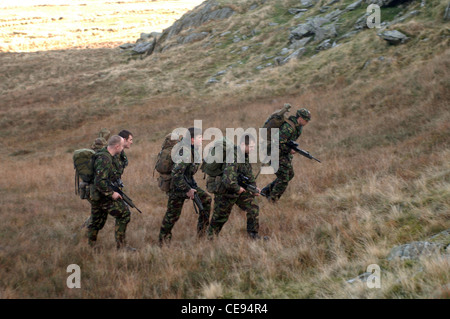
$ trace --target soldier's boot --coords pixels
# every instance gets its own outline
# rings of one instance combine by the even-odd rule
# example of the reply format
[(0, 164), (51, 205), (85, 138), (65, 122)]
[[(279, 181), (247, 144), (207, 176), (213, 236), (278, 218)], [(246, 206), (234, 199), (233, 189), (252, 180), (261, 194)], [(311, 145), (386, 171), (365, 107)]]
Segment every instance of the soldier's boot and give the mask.
[(171, 241), (171, 234), (165, 235), (160, 234), (159, 236), (158, 243), (160, 247), (163, 247), (165, 245), (169, 246)]
[(127, 223), (120, 223), (120, 222), (115, 224), (115, 232), (116, 246), (117, 250), (135, 251), (136, 251), (136, 249), (127, 245), (126, 242), (126, 233)]
[(276, 203), (278, 199), (277, 197), (271, 196), (271, 192), (273, 187), (273, 183), (270, 183), (261, 190), (261, 194), (271, 203)]
[(120, 239), (116, 241), (116, 247), (119, 252), (119, 250), (122, 251), (133, 252), (137, 251), (137, 249), (126, 244), (125, 240), (124, 239)]
[(88, 228), (86, 232), (86, 236), (88, 240), (88, 243), (90, 247), (95, 247), (97, 239), (97, 236), (99, 231), (94, 229), (90, 229)]
[(210, 227), (212, 226), (208, 226), (208, 228), (207, 228), (205, 233), (206, 237), (209, 241), (213, 241), (215, 237), (217, 237), (212, 228)]
[(261, 190), (261, 194), (266, 197), (269, 198), (270, 196), (270, 184), (266, 186)]
[(256, 232), (248, 232), (248, 235), (250, 239), (254, 239), (255, 240), (260, 239), (260, 235)]
[(198, 230), (197, 234), (197, 238), (204, 238), (206, 235), (206, 230), (204, 229), (200, 230)]
[(267, 236), (265, 236), (261, 238), (261, 236), (256, 232), (248, 232), (248, 235), (250, 239), (254, 240), (258, 240), (263, 239), (265, 241), (269, 240), (269, 237)]
[(202, 238), (205, 237), (207, 230), (209, 226), (209, 211), (207, 210), (203, 210), (201, 211), (200, 211), (197, 224), (197, 236), (198, 238)]

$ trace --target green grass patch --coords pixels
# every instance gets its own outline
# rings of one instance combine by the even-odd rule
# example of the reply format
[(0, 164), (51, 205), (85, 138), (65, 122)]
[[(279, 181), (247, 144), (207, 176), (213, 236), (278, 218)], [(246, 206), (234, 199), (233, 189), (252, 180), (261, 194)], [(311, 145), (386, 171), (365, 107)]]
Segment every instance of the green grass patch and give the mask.
[(395, 7), (384, 7), (380, 8), (380, 22), (392, 21), (403, 9), (402, 8), (398, 6), (393, 6)]
[(350, 11), (344, 12), (339, 18), (338, 23), (340, 24), (338, 29), (337, 27), (338, 37), (352, 30), (354, 25), (355, 25), (356, 21), (364, 15), (366, 11), (366, 8), (360, 7), (360, 8)]
[(273, 9), (274, 11), (274, 16), (272, 17), (272, 21), (279, 24), (284, 24), (288, 22), (292, 19), (293, 16), (290, 12), (289, 14), (288, 8), (287, 8), (281, 4), (277, 4), (279, 3), (275, 4)]

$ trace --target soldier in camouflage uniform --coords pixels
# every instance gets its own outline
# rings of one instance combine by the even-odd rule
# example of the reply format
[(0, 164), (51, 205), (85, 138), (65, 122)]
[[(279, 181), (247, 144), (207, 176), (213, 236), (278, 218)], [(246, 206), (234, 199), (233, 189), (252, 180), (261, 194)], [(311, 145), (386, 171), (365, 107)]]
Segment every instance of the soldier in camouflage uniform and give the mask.
[[(187, 162), (183, 161), (178, 163), (174, 163), (171, 174), (172, 178), (172, 183), (170, 191), (168, 193), (168, 203), (167, 210), (163, 219), (159, 235), (159, 241), (160, 245), (171, 240), (172, 236), (172, 229), (179, 218), (182, 210), (183, 205), (186, 199), (194, 200), (194, 193), (197, 193), (202, 203), (204, 209), (199, 212), (197, 227), (197, 233), (199, 237), (203, 236), (209, 223), (209, 218), (211, 207), (211, 196), (198, 187), (194, 179), (194, 175), (199, 168), (199, 164), (194, 161), (199, 156), (196, 149), (202, 144), (202, 136), (201, 131), (190, 127), (189, 131), (183, 140), (187, 144), (184, 149), (190, 149), (191, 153), (191, 161)], [(186, 181), (185, 177), (191, 185), (190, 187)]]
[(118, 172), (115, 166), (113, 157), (122, 152), (124, 142), (122, 137), (115, 135), (108, 140), (108, 146), (99, 151), (95, 154), (94, 165), (94, 182), (91, 194), (91, 212), (90, 221), (87, 227), (88, 244), (94, 247), (97, 240), (98, 232), (104, 227), (108, 214), (115, 217), (115, 238), (117, 248), (127, 248), (125, 245), (125, 237), (127, 225), (130, 221), (130, 212), (125, 203), (122, 199), (120, 194), (114, 191), (111, 187), (111, 183), (115, 182), (119, 176)]
[(303, 127), (308, 124), (311, 118), (310, 112), (306, 108), (302, 108), (297, 111), (295, 116), (290, 116), (281, 126), (279, 130), (279, 168), (276, 174), (276, 179), (271, 183), (262, 189), (262, 193), (266, 194), (268, 199), (273, 202), (276, 202), (282, 195), (285, 191), (289, 183), (294, 176), (294, 171), (292, 165), (292, 161), (294, 152), (285, 144), (290, 141), (296, 141), (301, 135)]
[[(108, 129), (104, 128), (99, 131), (99, 137), (97, 137), (94, 141), (91, 146), (91, 149), (97, 152), (101, 150), (107, 146), (108, 145), (107, 138), (108, 140), (110, 136), (110, 132)], [(81, 227), (81, 229), (88, 225), (91, 221), (91, 217), (89, 214), (89, 216), (85, 221)], [(90, 189), (88, 186), (85, 191), (87, 195), (87, 199), (92, 205), (91, 201), (90, 196)], [(80, 182), (80, 187), (81, 185), (86, 182)]]
[[(118, 179), (120, 179), (123, 174), (124, 170), (128, 165), (128, 159), (125, 153), (125, 149), (129, 149), (133, 143), (133, 137), (132, 133), (126, 130), (122, 130), (118, 135), (124, 139), (123, 151), (113, 157), (113, 164), (117, 172), (116, 173)], [(110, 131), (104, 127), (99, 133), (99, 137), (95, 139), (91, 147), (96, 153), (106, 147), (108, 143), (104, 138), (108, 139), (110, 135)], [(83, 225), (84, 226), (89, 224), (91, 220), (89, 216)], [(87, 201), (90, 201), (89, 197)], [(126, 206), (128, 209), (130, 207)]]
[(124, 150), (119, 154), (115, 156), (117, 169), (120, 176), (122, 176), (125, 168), (128, 166), (128, 159), (125, 153), (125, 149), (130, 149), (130, 148), (133, 143), (133, 137), (132, 133), (127, 130), (121, 130), (118, 135), (121, 136), (124, 140)]
[[(214, 209), (210, 224), (207, 231), (208, 238), (212, 239), (214, 235), (218, 236), (224, 224), (228, 221), (232, 208), (235, 204), (240, 208), (246, 212), (247, 222), (247, 232), (250, 238), (254, 239), (258, 239), (259, 223), (259, 207), (255, 196), (259, 196), (259, 194), (254, 194), (246, 190), (238, 184), (238, 176), (242, 174), (249, 179), (249, 184), (256, 185), (254, 176), (252, 172), (252, 167), (250, 163), (248, 154), (255, 148), (255, 140), (253, 136), (245, 135), (241, 138), (240, 144), (236, 149), (234, 163), (225, 163), (222, 178), (222, 184), (224, 191), (220, 193), (215, 193), (214, 204)], [(237, 158), (237, 152), (244, 152), (245, 163), (238, 163)]]

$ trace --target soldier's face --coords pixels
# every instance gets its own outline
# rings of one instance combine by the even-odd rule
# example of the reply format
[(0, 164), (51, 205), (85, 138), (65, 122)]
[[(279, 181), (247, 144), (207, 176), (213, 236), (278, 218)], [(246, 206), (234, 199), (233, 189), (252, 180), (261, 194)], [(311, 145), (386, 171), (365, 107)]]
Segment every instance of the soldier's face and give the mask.
[(249, 145), (245, 145), (245, 143), (242, 143), (241, 146), (246, 154), (250, 154), (249, 153), (254, 151), (255, 149), (255, 145), (256, 145), (254, 141), (252, 140), (250, 140)]
[(303, 126), (307, 125), (309, 122), (309, 121), (304, 119), (301, 117), (299, 117), (298, 120), (297, 120), (300, 125)]
[(124, 143), (123, 147), (126, 149), (129, 149), (133, 143), (133, 138), (131, 134), (128, 139), (124, 139)]
[(122, 137), (121, 142), (122, 143), (120, 143), (116, 146), (117, 148), (117, 153), (115, 154), (118, 154), (122, 152), (124, 148), (124, 140)]
[(195, 136), (195, 137), (191, 139), (192, 144), (196, 147), (198, 147), (202, 145), (202, 135), (199, 135)]

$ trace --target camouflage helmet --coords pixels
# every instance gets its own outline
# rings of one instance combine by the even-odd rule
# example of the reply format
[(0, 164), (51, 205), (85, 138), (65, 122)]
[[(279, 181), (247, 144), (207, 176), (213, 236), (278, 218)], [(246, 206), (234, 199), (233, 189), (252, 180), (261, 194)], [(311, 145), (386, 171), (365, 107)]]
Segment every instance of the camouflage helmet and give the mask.
[(103, 139), (108, 140), (110, 136), (111, 132), (106, 128), (104, 128), (100, 130), (99, 135), (100, 138), (105, 138)]
[(296, 115), (297, 118), (301, 117), (305, 120), (310, 121), (311, 119), (311, 115), (310, 111), (305, 108), (300, 108), (302, 109), (297, 110)]
[(92, 144), (91, 148), (96, 151), (102, 149), (102, 148), (107, 146), (107, 141), (102, 137), (100, 137), (95, 139), (93, 144)]

